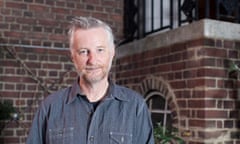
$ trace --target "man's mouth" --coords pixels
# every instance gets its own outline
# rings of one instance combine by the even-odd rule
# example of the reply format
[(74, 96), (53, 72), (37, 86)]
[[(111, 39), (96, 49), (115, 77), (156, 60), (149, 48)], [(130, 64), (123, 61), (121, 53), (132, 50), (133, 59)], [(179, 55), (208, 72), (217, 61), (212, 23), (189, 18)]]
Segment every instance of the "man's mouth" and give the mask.
[(86, 71), (93, 71), (100, 70), (100, 67), (86, 67), (86, 69), (85, 67)]

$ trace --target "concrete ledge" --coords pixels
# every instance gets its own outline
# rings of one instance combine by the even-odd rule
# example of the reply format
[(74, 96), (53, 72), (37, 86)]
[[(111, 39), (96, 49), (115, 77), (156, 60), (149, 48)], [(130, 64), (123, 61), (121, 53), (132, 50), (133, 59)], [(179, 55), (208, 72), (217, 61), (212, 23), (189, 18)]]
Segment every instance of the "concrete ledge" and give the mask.
[(225, 39), (228, 40), (239, 40), (240, 42), (240, 24), (213, 20), (207, 19), (202, 19), (204, 20), (197, 21), (192, 23), (188, 25), (182, 26), (178, 28), (168, 31), (160, 33), (153, 34), (148, 36), (143, 39), (134, 41), (130, 43), (121, 46), (116, 49), (116, 57), (119, 58), (137, 53), (140, 53), (149, 50), (161, 47), (170, 45), (176, 43), (185, 42), (183, 41), (193, 40), (201, 38)]

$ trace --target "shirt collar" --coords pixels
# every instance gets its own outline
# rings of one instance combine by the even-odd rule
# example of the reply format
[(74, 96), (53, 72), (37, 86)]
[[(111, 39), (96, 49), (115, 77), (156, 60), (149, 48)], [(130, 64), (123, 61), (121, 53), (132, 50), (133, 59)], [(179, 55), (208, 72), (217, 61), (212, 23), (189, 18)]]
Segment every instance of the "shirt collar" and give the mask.
[[(113, 81), (109, 79), (109, 87), (106, 98), (105, 99), (105, 100), (116, 99), (122, 101), (129, 101), (125, 95), (124, 97), (124, 94), (117, 88), (118, 86), (114, 83), (113, 82)], [(70, 91), (68, 97), (66, 101), (67, 104), (71, 104), (72, 102), (76, 100), (78, 95), (82, 95), (82, 93), (79, 86), (79, 79), (77, 79), (73, 84), (71, 88), (70, 87)]]

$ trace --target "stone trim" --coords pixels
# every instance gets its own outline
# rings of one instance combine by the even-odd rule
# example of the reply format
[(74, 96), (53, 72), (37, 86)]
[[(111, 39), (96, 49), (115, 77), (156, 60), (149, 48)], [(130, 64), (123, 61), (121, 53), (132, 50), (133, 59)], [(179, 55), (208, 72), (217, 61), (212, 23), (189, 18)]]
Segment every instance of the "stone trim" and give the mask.
[(162, 47), (165, 47), (176, 43), (180, 43), (186, 41), (205, 38), (214, 39), (236, 40), (239, 41), (240, 33), (240, 25), (238, 24), (233, 23), (214, 20), (206, 19), (202, 19), (204, 20), (197, 21), (192, 23), (169, 31), (163, 32), (155, 33), (146, 37), (143, 39), (137, 40), (127, 44), (121, 46), (116, 49), (116, 57), (119, 58), (143, 52)]

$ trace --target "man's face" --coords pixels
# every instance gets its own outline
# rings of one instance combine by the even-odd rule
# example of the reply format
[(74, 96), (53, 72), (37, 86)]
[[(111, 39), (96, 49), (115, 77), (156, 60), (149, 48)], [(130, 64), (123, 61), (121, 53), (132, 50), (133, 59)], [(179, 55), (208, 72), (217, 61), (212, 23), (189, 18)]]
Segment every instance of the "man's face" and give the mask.
[(94, 83), (98, 82), (102, 80), (107, 80), (108, 75), (111, 67), (113, 56), (114, 58), (114, 48), (110, 45), (107, 33), (104, 29), (100, 28), (94, 28), (86, 30), (80, 29), (79, 29), (74, 33), (73, 42), (73, 44), (71, 50), (71, 54), (73, 62), (77, 71), (80, 76), (80, 79), (82, 79), (90, 83)]

